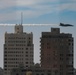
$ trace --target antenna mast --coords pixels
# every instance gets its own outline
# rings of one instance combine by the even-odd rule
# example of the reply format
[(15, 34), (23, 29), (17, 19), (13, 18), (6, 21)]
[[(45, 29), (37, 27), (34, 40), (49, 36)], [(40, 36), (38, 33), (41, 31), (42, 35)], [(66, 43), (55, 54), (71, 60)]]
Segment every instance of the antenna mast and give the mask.
[(23, 23), (23, 13), (21, 11), (21, 26)]

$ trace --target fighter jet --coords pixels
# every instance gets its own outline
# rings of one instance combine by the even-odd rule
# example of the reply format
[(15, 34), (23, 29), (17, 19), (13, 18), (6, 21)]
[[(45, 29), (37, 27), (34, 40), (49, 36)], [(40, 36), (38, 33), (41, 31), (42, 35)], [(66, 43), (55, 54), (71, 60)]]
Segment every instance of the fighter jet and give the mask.
[(73, 27), (75, 25), (68, 24), (60, 23), (59, 27), (60, 26), (66, 27), (70, 26)]

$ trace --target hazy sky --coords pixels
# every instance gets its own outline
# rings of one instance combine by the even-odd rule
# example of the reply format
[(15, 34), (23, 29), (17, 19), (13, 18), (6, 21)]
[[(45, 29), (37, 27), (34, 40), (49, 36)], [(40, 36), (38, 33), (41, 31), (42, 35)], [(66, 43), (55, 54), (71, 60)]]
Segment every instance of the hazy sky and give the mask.
[[(40, 53), (39, 55), (40, 49), (40, 42), (39, 44), (40, 40), (41, 32), (44, 31), (48, 31), (52, 30), (49, 28), (54, 27), (59, 27), (61, 30), (61, 32), (70, 33), (72, 33), (74, 38), (74, 42), (75, 40), (74, 45), (74, 67), (76, 67), (76, 49), (75, 51), (76, 47), (76, 0), (0, 0), (0, 23), (2, 24), (4, 23), (9, 24), (7, 23), (12, 24), (17, 24), (21, 23), (21, 12), (23, 12), (23, 23), (26, 24), (57, 24), (56, 26), (50, 25), (52, 26), (28, 26), (24, 27), (24, 32), (33, 32), (34, 38), (34, 42), (35, 46), (34, 46), (35, 48), (34, 49), (35, 53), (34, 51), (35, 57), (35, 63), (38, 62), (39, 62), (40, 58), (39, 59)], [(0, 67), (3, 67), (3, 51), (4, 35), (5, 31), (10, 32), (8, 33), (14, 32), (14, 27), (12, 26), (0, 26)], [(70, 27), (64, 28), (66, 27), (60, 27), (58, 26), (60, 22), (65, 23), (73, 24), (74, 26), (75, 27)]]

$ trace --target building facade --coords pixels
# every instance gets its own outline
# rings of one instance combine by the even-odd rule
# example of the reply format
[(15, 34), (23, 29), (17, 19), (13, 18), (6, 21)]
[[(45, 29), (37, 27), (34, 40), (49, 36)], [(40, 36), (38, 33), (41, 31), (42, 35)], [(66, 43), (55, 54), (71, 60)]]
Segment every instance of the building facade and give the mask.
[(0, 75), (3, 75), (4, 70), (0, 67)]
[(32, 32), (30, 33), (23, 32), (23, 26), (21, 25), (15, 25), (15, 32), (13, 33), (7, 33), (6, 31), (5, 35), (5, 39), (4, 50), (4, 75), (10, 75), (10, 71), (14, 68), (20, 67), (18, 66), (20, 65), (24, 65), (22, 66), (28, 67), (32, 66), (34, 63), (34, 54), (33, 56), (34, 51), (33, 36)]
[(74, 75), (76, 75), (76, 69), (74, 69)]
[(41, 41), (40, 40), (41, 44), (41, 57), (40, 55), (41, 59), (41, 66), (42, 68), (51, 69), (55, 74), (56, 75), (74, 75), (73, 72), (74, 74), (73, 63), (73, 55), (74, 57), (73, 52), (73, 47), (74, 49), (73, 44), (73, 39), (72, 34), (60, 33), (60, 29), (58, 28), (51, 28), (51, 32), (42, 32)]

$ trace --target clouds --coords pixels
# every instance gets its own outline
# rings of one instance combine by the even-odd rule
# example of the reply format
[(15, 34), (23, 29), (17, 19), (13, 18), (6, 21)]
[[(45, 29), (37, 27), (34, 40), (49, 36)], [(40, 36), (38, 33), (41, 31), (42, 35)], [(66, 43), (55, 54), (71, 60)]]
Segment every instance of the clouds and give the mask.
[(61, 0), (0, 0), (0, 22), (13, 20), (17, 20), (21, 17), (19, 16), (22, 11), (24, 15), (24, 18), (33, 18), (38, 17), (45, 14), (54, 13), (54, 12), (58, 14), (58, 13), (67, 9), (72, 11), (76, 11), (75, 6), (76, 8), (76, 2), (75, 4), (76, 1), (74, 0), (63, 0), (65, 1)]
[[(41, 7), (45, 7), (48, 8), (46, 7), (50, 5), (50, 7), (53, 7), (55, 8), (56, 6), (57, 5), (61, 5), (70, 4), (75, 4), (76, 1), (74, 0), (63, 0), (65, 1), (61, 0), (44, 0), (46, 1), (42, 0), (0, 0), (0, 9), (7, 9), (11, 8), (12, 9), (14, 7), (18, 8), (19, 7), (23, 7), (34, 8), (38, 7), (36, 8)], [(74, 2), (75, 3), (73, 3), (73, 2)], [(45, 5), (46, 6), (44, 6), (44, 5)], [(72, 6), (71, 5), (71, 7), (72, 7)], [(55, 7), (54, 7), (54, 6), (55, 6)]]

